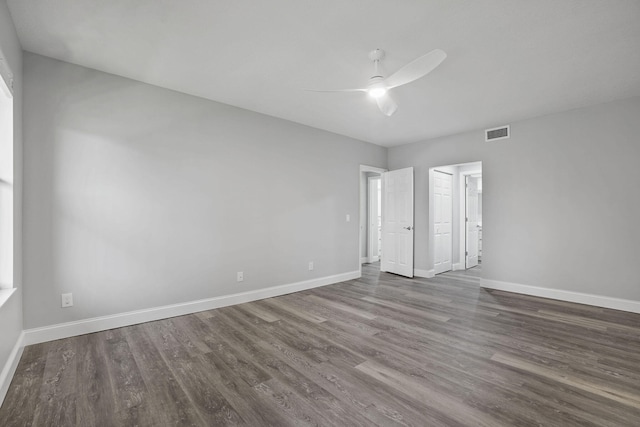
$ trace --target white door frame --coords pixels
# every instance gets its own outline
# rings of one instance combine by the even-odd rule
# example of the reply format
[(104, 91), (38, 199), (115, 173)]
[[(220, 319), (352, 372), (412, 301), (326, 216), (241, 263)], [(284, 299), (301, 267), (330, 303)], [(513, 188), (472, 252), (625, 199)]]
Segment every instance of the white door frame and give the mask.
[[(360, 165), (359, 170), (359, 175), (358, 177), (360, 185), (360, 189), (358, 202), (359, 208), (359, 229), (357, 249), (358, 270), (362, 275), (361, 250), (362, 235), (366, 227), (366, 223), (362, 223), (363, 212), (360, 212), (360, 209), (362, 209), (360, 201), (363, 195), (367, 195), (367, 186), (366, 184), (367, 180), (364, 180), (364, 185), (362, 179), (363, 173), (369, 172), (373, 172), (381, 174), (388, 171), (385, 169), (372, 166), (364, 165)], [(368, 221), (367, 215), (364, 215), (365, 219), (364, 221)]]
[(431, 231), (434, 225), (434, 182), (433, 171), (438, 170), (448, 172), (455, 173), (455, 178), (458, 182), (455, 186), (455, 190), (453, 196), (456, 201), (454, 205), (454, 257), (452, 267), (453, 271), (464, 269), (465, 251), (465, 228), (464, 215), (459, 212), (465, 205), (465, 198), (464, 175), (482, 174), (482, 169), (483, 165), (481, 160), (476, 161), (430, 167), (428, 179), (428, 229), (430, 230), (427, 238), (428, 270), (415, 270), (417, 276), (430, 278), (435, 276), (434, 269), (434, 250), (435, 246), (433, 233)]
[(466, 269), (466, 232), (467, 234), (465, 217), (466, 207), (466, 177), (473, 175), (482, 175), (482, 168), (477, 170), (465, 171), (460, 173), (459, 186), (459, 196), (461, 214), (459, 216), (460, 221), (459, 222), (459, 261), (460, 269), (462, 270)]
[[(379, 262), (379, 256), (377, 251), (374, 256), (374, 245), (375, 237), (379, 236), (379, 232), (375, 233), (373, 232), (377, 227), (377, 216), (374, 216), (374, 211), (380, 215), (383, 213), (378, 211), (378, 207), (379, 197), (381, 200), (382, 195), (378, 193), (378, 187), (375, 191), (371, 185), (372, 181), (378, 180), (381, 189), (382, 176), (370, 176), (367, 180), (368, 203), (367, 228), (368, 237), (367, 242), (367, 253), (368, 263)], [(378, 253), (380, 248), (378, 243)]]

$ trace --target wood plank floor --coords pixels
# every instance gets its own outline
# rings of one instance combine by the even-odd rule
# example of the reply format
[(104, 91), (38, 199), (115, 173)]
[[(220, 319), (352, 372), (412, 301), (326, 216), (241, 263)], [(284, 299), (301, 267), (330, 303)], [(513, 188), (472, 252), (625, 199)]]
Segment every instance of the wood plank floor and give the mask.
[(478, 288), (479, 270), (446, 273), (433, 279), (407, 279), (376, 271), (376, 266), (365, 266), (361, 279), (251, 303), (26, 347), (0, 414), (0, 426), (215, 426), (224, 425), (279, 426), (299, 425), (360, 426), (640, 426), (640, 315)]

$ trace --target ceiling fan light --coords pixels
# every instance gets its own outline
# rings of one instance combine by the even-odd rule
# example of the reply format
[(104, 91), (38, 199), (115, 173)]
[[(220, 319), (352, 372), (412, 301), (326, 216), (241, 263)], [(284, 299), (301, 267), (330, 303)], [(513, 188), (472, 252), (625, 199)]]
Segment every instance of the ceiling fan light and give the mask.
[(368, 90), (368, 94), (372, 97), (374, 98), (378, 98), (383, 96), (387, 93), (387, 89), (384, 87), (373, 87)]

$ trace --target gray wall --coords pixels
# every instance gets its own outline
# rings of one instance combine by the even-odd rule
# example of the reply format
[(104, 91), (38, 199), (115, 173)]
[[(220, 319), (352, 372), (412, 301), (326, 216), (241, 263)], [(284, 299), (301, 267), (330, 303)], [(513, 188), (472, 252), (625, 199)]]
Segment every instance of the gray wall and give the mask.
[(22, 316), (22, 249), (21, 230), (22, 226), (21, 213), (22, 171), (22, 53), (8, 8), (5, 1), (0, 1), (0, 49), (14, 75), (14, 184), (13, 188), (14, 196), (14, 285), (17, 289), (11, 297), (0, 309), (0, 372), (8, 360), (9, 355), (23, 329)]
[[(241, 292), (358, 270), (359, 164), (386, 167), (386, 149), (297, 124), (27, 53), (24, 57), (25, 79), (25, 329), (34, 327)], [(73, 292), (75, 306), (61, 310), (60, 293)], [(245, 282), (236, 283), (236, 271), (244, 271)], [(308, 261), (315, 261), (315, 271), (308, 271)], [(351, 215), (351, 222), (345, 222), (346, 213)]]
[(415, 268), (428, 270), (433, 267), (427, 250), (428, 192), (428, 169), (435, 166), (483, 161), (483, 277), (488, 279), (635, 300), (640, 300), (640, 280), (635, 268), (640, 262), (638, 247), (640, 229), (636, 224), (640, 214), (640, 119), (640, 97), (511, 123), (512, 138), (485, 144), (482, 130), (388, 149), (388, 164), (390, 169), (414, 166), (416, 184)]

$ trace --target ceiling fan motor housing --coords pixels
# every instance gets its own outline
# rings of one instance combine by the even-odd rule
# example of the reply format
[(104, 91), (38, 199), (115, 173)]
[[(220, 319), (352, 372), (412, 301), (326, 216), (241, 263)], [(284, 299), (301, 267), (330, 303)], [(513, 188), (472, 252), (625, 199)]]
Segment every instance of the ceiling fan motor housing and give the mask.
[(385, 55), (385, 54), (384, 50), (377, 48), (369, 53), (369, 56), (370, 60), (375, 61), (379, 61), (383, 59)]

